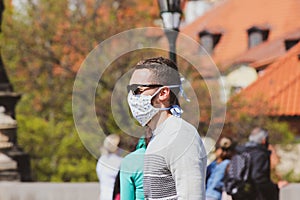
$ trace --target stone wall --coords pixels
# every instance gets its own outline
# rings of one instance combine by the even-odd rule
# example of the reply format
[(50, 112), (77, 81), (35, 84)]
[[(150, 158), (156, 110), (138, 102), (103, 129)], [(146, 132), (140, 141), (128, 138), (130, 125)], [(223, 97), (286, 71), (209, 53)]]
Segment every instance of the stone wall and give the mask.
[(279, 160), (278, 164), (276, 166), (276, 171), (283, 177), (290, 173), (290, 178), (292, 178), (295, 182), (295, 180), (299, 181), (300, 179), (300, 144), (293, 144), (295, 145), (288, 144), (290, 145), (281, 146), (283, 145), (278, 145), (275, 147)]
[(0, 182), (0, 200), (99, 200), (99, 187), (98, 183), (33, 183), (11, 182)]
[[(99, 200), (99, 187), (98, 183), (35, 183), (13, 182), (0, 182), (0, 200)], [(299, 200), (300, 192), (300, 184), (294, 184), (290, 184), (282, 188), (280, 192), (280, 200)]]
[(280, 192), (280, 200), (299, 200), (300, 192), (300, 184), (297, 184), (293, 183), (295, 184), (290, 184), (282, 188)]

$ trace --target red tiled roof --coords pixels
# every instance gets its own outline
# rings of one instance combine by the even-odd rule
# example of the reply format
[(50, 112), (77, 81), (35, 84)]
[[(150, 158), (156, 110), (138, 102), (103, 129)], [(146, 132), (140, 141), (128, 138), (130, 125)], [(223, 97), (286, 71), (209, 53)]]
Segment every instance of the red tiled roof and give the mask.
[(286, 53), (285, 44), (285, 40), (287, 40), (300, 39), (300, 28), (297, 29), (287, 34), (274, 40), (265, 42), (257, 46), (250, 49), (235, 59), (229, 64), (227, 65), (242, 63), (250, 63), (251, 67), (258, 68), (271, 63), (281, 56), (285, 54)]
[(250, 100), (255, 98), (255, 96), (259, 96), (268, 102), (268, 106), (272, 111), (271, 115), (280, 116), (300, 116), (300, 55), (300, 43), (298, 43), (285, 55), (272, 64), (267, 68), (262, 76), (255, 82), (240, 93), (241, 97)]
[(181, 31), (199, 42), (198, 33), (204, 30), (212, 32), (221, 32), (222, 36), (214, 51), (212, 58), (219, 66), (222, 71), (226, 69), (225, 63), (227, 63), (242, 53), (248, 50), (248, 41), (247, 30), (252, 27), (256, 26), (257, 27), (263, 26), (264, 27), (269, 27), (270, 31), (268, 39), (269, 41), (279, 37), (300, 27), (299, 19), (300, 19), (300, 0), (226, 0), (217, 6), (209, 11), (203, 16), (199, 18), (189, 25), (183, 28)]

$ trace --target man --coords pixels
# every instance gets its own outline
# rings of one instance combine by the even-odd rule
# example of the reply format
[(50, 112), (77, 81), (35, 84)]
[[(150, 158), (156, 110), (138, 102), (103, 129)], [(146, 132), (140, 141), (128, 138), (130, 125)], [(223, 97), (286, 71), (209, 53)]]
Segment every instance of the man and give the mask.
[(128, 89), (128, 102), (132, 113), (136, 120), (143, 126), (148, 126), (152, 131), (153, 135), (145, 153), (144, 168), (144, 189), (145, 199), (188, 199), (205, 200), (205, 175), (207, 159), (205, 149), (201, 139), (197, 131), (192, 125), (180, 118), (181, 111), (178, 100), (176, 95), (179, 93), (181, 85), (180, 77), (176, 65), (171, 61), (161, 57), (156, 58), (152, 58), (142, 61), (137, 64), (131, 77)]
[(279, 190), (277, 185), (273, 183), (270, 177), (270, 152), (268, 149), (269, 142), (268, 139), (268, 133), (265, 129), (257, 127), (258, 128), (253, 129), (249, 137), (249, 142), (245, 144), (246, 151), (250, 153), (251, 161), (251, 178), (254, 184), (256, 192), (256, 200), (275, 200), (279, 198)]

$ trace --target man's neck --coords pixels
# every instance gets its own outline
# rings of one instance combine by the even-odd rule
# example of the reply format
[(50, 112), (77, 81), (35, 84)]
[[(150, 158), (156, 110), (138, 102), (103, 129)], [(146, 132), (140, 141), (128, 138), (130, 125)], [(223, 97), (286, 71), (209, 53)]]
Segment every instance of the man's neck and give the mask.
[(169, 117), (172, 115), (168, 112), (170, 111), (161, 111), (156, 115), (154, 116), (148, 124), (148, 127), (153, 131), (161, 124)]

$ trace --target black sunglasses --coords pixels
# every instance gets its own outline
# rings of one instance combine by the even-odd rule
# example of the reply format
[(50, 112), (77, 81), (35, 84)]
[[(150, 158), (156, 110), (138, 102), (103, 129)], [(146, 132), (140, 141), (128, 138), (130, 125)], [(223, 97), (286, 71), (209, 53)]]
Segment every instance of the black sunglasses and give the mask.
[(146, 90), (148, 89), (143, 88), (141, 87), (145, 87), (149, 89), (152, 88), (161, 87), (164, 85), (156, 84), (130, 84), (132, 85), (128, 85), (127, 88), (127, 90), (128, 94), (131, 90), (134, 95), (140, 94)]

